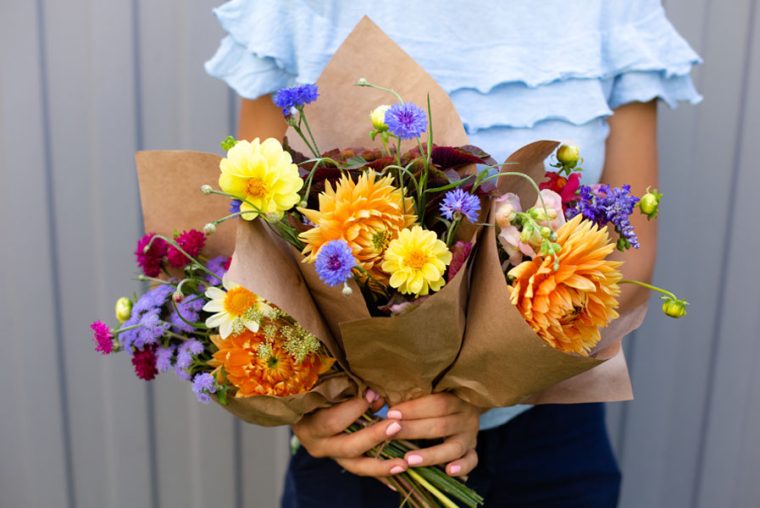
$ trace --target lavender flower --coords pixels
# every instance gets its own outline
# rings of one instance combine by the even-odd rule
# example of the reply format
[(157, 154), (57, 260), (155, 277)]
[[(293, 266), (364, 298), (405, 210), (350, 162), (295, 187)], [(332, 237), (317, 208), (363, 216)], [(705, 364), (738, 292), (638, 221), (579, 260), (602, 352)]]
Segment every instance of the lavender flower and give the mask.
[(216, 392), (215, 380), (210, 373), (201, 373), (194, 376), (192, 390), (195, 394), (198, 400), (203, 403), (207, 403), (210, 402), (210, 398), (209, 394), (212, 394)]
[(172, 325), (173, 330), (179, 333), (192, 333), (195, 329), (185, 321), (194, 323), (199, 321), (200, 317), (200, 311), (204, 304), (204, 300), (196, 295), (191, 295), (178, 304), (176, 309), (172, 311), (169, 320)]
[(396, 103), (389, 108), (385, 115), (385, 122), (390, 132), (401, 139), (410, 139), (417, 138), (427, 130), (427, 117), (424, 111), (414, 104), (410, 103)]
[(570, 219), (580, 213), (584, 218), (594, 222), (601, 228), (611, 222), (620, 236), (619, 246), (623, 249), (628, 247), (639, 248), (639, 241), (629, 218), (640, 198), (631, 194), (629, 185), (611, 189), (606, 183), (593, 186), (582, 185), (579, 190), (579, 200), (567, 212), (567, 218)]
[(212, 285), (220, 285), (222, 278), (229, 268), (230, 258), (227, 256), (218, 256), (210, 259), (207, 263), (207, 268), (218, 277), (218, 279), (210, 275), (206, 277), (207, 282)]
[(459, 188), (447, 192), (440, 206), (440, 210), (443, 217), (449, 220), (453, 220), (455, 216), (464, 217), (471, 223), (477, 222), (480, 210), (480, 201), (477, 196), (468, 193)]
[(325, 244), (320, 250), (316, 259), (315, 266), (317, 273), (322, 281), (331, 286), (336, 286), (346, 282), (351, 276), (352, 270), (356, 265), (356, 261), (348, 244), (343, 240), (334, 240)]
[(175, 289), (167, 284), (161, 284), (151, 289), (139, 298), (133, 307), (132, 312), (132, 318), (138, 317), (138, 319), (145, 313), (151, 310), (162, 307), (166, 302)]
[(172, 365), (172, 360), (176, 349), (172, 346), (166, 348), (162, 347), (158, 348), (156, 352), (156, 368), (160, 374), (168, 371)]
[(318, 96), (318, 87), (313, 84), (305, 84), (289, 88), (285, 88), (280, 90), (274, 94), (273, 99), (274, 104), (281, 109), (285, 117), (291, 116), (293, 108), (300, 109), (305, 105), (315, 101)]
[(229, 207), (229, 211), (232, 215), (232, 213), (239, 213), (240, 211), (240, 207), (242, 203), (242, 201), (238, 199), (231, 199)]
[(174, 366), (177, 376), (184, 380), (189, 380), (190, 376), (187, 370), (191, 365), (194, 357), (200, 354), (204, 351), (204, 346), (199, 340), (191, 339), (181, 344), (178, 349)]

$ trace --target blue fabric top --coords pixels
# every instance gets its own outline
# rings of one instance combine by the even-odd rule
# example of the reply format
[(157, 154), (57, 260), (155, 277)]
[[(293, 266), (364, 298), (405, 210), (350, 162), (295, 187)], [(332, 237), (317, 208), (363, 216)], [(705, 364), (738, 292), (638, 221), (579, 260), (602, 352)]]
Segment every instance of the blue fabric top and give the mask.
[[(598, 182), (604, 163), (607, 120), (615, 108), (627, 103), (660, 99), (673, 108), (679, 101), (698, 103), (701, 99), (690, 78), (691, 67), (702, 61), (668, 21), (659, 0), (521, 0), (473, 2), (469, 0), (410, 2), (363, 0), (231, 0), (213, 11), (228, 34), (205, 68), (210, 75), (224, 80), (243, 97), (252, 99), (298, 83), (314, 83), (337, 48), (364, 14), (368, 15), (448, 92), (464, 123), (471, 142), (501, 160), (525, 144), (542, 138), (568, 141), (580, 146), (584, 157), (583, 182)], [(519, 406), (489, 411), (481, 419), (481, 429), (500, 425), (525, 408)]]

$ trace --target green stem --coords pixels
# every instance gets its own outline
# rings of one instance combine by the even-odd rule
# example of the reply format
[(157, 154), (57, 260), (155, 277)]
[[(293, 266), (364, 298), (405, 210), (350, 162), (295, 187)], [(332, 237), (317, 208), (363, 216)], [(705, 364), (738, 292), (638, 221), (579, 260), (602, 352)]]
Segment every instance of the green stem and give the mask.
[(169, 285), (175, 287), (176, 287), (176, 285), (170, 281), (153, 277), (147, 276), (143, 274), (141, 274), (137, 276), (138, 281), (142, 281), (153, 282), (164, 285)]
[(303, 121), (312, 143), (314, 148), (314, 153), (316, 157), (320, 157), (320, 152), (316, 141), (313, 135), (305, 113), (302, 109), (301, 114)]
[(377, 89), (386, 92), (395, 96), (400, 103), (404, 103), (403, 98), (395, 90), (377, 85), (373, 83), (369, 82), (365, 80), (361, 80), (354, 84), (357, 86), (366, 87)]
[(643, 287), (647, 289), (655, 291), (665, 295), (675, 300), (679, 300), (677, 296), (673, 293), (669, 291), (647, 283), (639, 281), (628, 279), (624, 279), (619, 282), (622, 283), (634, 284)]
[(221, 281), (222, 279), (216, 274), (210, 270), (198, 260), (189, 254), (180, 246), (174, 240), (162, 235), (155, 234), (151, 239), (147, 246), (146, 245), (145, 250), (149, 249), (156, 238), (159, 238), (170, 244), (180, 252), (188, 259), (196, 265), (201, 268), (201, 270)]

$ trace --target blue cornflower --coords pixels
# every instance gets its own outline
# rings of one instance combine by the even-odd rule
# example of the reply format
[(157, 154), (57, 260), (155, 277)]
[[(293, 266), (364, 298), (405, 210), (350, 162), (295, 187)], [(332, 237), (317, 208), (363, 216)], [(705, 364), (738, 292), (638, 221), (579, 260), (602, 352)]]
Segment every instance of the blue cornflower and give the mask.
[(192, 386), (192, 390), (195, 394), (198, 400), (203, 403), (207, 403), (210, 402), (210, 398), (209, 394), (212, 394), (216, 392), (216, 387), (214, 377), (209, 373), (199, 373), (194, 376)]
[(316, 270), (321, 280), (330, 286), (335, 286), (346, 282), (351, 276), (352, 270), (356, 265), (356, 261), (348, 244), (343, 240), (333, 240), (322, 246), (317, 256), (315, 264)]
[(389, 108), (385, 115), (385, 123), (387, 124), (389, 132), (401, 139), (410, 139), (417, 138), (427, 130), (427, 117), (424, 111), (412, 103), (396, 103)]
[(633, 248), (639, 248), (639, 241), (629, 218), (640, 199), (630, 193), (630, 185), (623, 185), (622, 187), (612, 188), (605, 184), (593, 186), (582, 185), (579, 190), (579, 199), (574, 206), (567, 210), (567, 218), (570, 219), (579, 213), (586, 219), (595, 222), (600, 228), (612, 222), (619, 236)]
[(192, 295), (184, 299), (177, 305), (177, 309), (172, 311), (169, 318), (171, 324), (174, 331), (181, 333), (192, 333), (195, 329), (185, 321), (195, 323), (199, 321), (201, 308), (204, 306), (204, 300), (196, 295)]
[(231, 214), (240, 212), (240, 207), (242, 203), (242, 201), (238, 199), (232, 199), (230, 202), (229, 207), (229, 211)]
[(305, 105), (315, 101), (318, 97), (318, 89), (317, 85), (311, 84), (306, 84), (293, 87), (281, 89), (274, 94), (273, 99), (274, 104), (281, 109), (285, 117), (291, 116), (293, 108), (300, 109)]
[(440, 210), (443, 217), (449, 220), (453, 220), (456, 215), (466, 218), (470, 223), (474, 223), (478, 220), (480, 209), (480, 201), (478, 197), (466, 192), (459, 188), (448, 191), (440, 205)]
[(172, 365), (172, 361), (175, 350), (176, 349), (172, 346), (168, 347), (159, 347), (156, 351), (156, 368), (159, 373), (163, 373), (169, 370)]

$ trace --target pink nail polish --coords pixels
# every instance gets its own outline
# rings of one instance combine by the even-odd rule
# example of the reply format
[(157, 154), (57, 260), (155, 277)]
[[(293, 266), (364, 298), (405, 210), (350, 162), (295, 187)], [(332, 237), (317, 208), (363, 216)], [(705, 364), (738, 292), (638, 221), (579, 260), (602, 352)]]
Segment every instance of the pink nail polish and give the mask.
[(405, 471), (405, 468), (401, 466), (394, 466), (390, 471), (390, 473), (394, 475), (397, 474), (401, 473)]
[(422, 463), (423, 462), (423, 458), (419, 455), (413, 454), (406, 456), (406, 460), (409, 465), (418, 465)]
[(453, 465), (449, 468), (450, 470), (450, 474), (453, 475), (458, 474), (461, 470), (461, 466), (459, 465)]
[(392, 436), (398, 433), (401, 429), (401, 425), (397, 422), (393, 422), (387, 427), (385, 432), (387, 436)]
[(387, 418), (390, 419), (396, 419), (398, 420), (402, 419), (402, 414), (400, 411), (396, 410), (389, 410), (387, 413)]
[(374, 390), (370, 389), (369, 388), (365, 394), (365, 400), (370, 404), (371, 404), (376, 401), (379, 397), (379, 396)]

